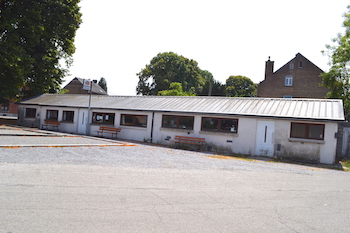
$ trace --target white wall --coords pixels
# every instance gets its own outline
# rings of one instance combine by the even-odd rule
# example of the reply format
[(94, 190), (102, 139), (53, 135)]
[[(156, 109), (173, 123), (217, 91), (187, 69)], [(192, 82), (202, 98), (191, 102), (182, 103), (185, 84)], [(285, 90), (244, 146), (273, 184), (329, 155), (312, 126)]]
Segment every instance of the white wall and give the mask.
[[(41, 107), (40, 106), (30, 105), (20, 105), (18, 108), (18, 124), (23, 126), (32, 127), (40, 127), (41, 109)], [(36, 114), (35, 118), (25, 118), (26, 110), (26, 108), (35, 108), (36, 110)]]
[[(194, 115), (194, 130), (175, 129), (167, 128), (162, 128), (162, 115), (164, 114), (169, 115), (170, 113), (160, 113), (155, 113), (154, 128), (154, 138), (153, 142), (170, 146), (174, 146), (174, 143), (172, 141), (176, 135), (197, 137), (201, 137), (206, 139), (206, 149), (211, 149), (218, 152), (223, 151), (231, 153), (242, 154), (253, 154), (255, 146), (256, 119), (252, 118), (248, 118), (226, 117), (231, 118), (238, 119), (238, 133), (229, 133), (215, 132), (201, 131), (201, 117), (222, 117), (224, 116), (206, 115)], [(185, 116), (183, 115), (193, 116), (193, 114), (175, 114), (171, 113), (171, 115), (178, 115)]]
[[(335, 138), (335, 134), (337, 131), (337, 123), (329, 122), (310, 122), (313, 124), (325, 124), (324, 140), (314, 140), (302, 139), (290, 138), (290, 132), (291, 122), (295, 122), (306, 123), (303, 121), (277, 120), (275, 130), (275, 156), (279, 158), (298, 160), (305, 160), (313, 162), (318, 162), (326, 164), (333, 164), (335, 161), (336, 149), (336, 145), (337, 139)], [(277, 150), (278, 144), (280, 145), (280, 151)]]
[[(54, 107), (49, 107), (46, 106), (42, 107), (41, 106), (40, 115), (40, 124), (44, 124), (46, 117), (47, 110), (58, 110), (58, 121), (62, 123), (58, 126), (58, 130), (61, 132), (72, 133), (77, 133), (77, 129), (78, 115), (79, 110), (75, 108)], [(74, 113), (74, 118), (73, 122), (64, 122), (63, 119), (63, 111), (73, 111)], [(51, 129), (50, 126), (49, 129)]]
[(326, 144), (321, 148), (320, 157), (320, 163), (329, 164), (333, 164), (335, 163), (336, 153), (337, 137), (336, 139), (335, 134), (338, 130), (338, 124), (336, 123), (327, 123), (325, 127), (325, 138)]

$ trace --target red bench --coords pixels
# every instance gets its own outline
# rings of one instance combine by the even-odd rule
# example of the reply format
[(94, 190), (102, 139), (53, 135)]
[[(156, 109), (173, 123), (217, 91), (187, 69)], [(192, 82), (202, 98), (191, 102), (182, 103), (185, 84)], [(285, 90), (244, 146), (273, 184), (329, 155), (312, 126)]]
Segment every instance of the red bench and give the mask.
[(176, 145), (183, 144), (189, 144), (198, 146), (198, 150), (201, 148), (199, 147), (205, 144), (205, 138), (192, 137), (186, 136), (179, 136), (177, 134), (172, 142), (175, 142)]
[(58, 131), (58, 127), (60, 124), (60, 122), (52, 120), (44, 120), (44, 124), (41, 124), (41, 129), (45, 129), (43, 128), (46, 127), (46, 129), (50, 129), (47, 127), (51, 126), (54, 131), (54, 129), (55, 127)]
[(99, 134), (101, 134), (103, 138), (103, 133), (109, 133), (112, 135), (112, 139), (114, 134), (116, 135), (115, 139), (116, 137), (117, 139), (117, 132), (118, 134), (121, 130), (120, 128), (110, 127), (104, 126), (100, 126), (99, 130), (97, 131), (95, 132), (97, 132), (97, 136), (99, 136)]

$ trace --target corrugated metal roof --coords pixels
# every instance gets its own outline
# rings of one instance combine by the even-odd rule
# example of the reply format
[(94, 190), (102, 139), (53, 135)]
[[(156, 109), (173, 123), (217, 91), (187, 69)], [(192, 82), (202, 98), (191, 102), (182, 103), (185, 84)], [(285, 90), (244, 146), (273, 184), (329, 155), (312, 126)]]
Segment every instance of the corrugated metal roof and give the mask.
[[(311, 119), (319, 120), (344, 121), (343, 105), (341, 100), (333, 99), (307, 99), (285, 98), (247, 98), (225, 97), (210, 97), (188, 96), (114, 96), (92, 95), (91, 107), (102, 109), (120, 109), (127, 110), (150, 111), (186, 112), (195, 113), (222, 114), (248, 116), (256, 116), (286, 118)], [(31, 104), (45, 106), (59, 106), (87, 108), (88, 106), (89, 95), (72, 95), (44, 94), (34, 98), (22, 101), (18, 104)]]

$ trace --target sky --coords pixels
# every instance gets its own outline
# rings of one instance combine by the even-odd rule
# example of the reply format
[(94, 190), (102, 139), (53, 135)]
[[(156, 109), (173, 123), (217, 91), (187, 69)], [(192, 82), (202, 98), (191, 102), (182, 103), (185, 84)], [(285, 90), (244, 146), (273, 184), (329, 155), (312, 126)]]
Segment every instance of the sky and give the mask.
[(342, 24), (347, 7), (350, 3), (346, 0), (296, 0), (292, 1), (270, 0), (175, 0), (101, 0), (97, 2), (93, 0), (81, 0), (80, 4), (83, 22), (77, 32), (75, 39), (76, 52), (73, 56), (74, 62), (69, 71), (70, 75), (65, 78), (64, 86), (75, 77), (98, 80), (102, 77), (106, 78), (109, 95), (136, 95), (136, 88), (138, 81), (138, 74), (158, 53), (172, 52), (197, 61), (199, 68), (211, 72), (215, 79), (224, 84), (231, 75), (243, 75), (258, 83), (264, 80), (265, 64), (269, 56), (274, 63), (275, 71), (292, 59), (299, 52), (324, 71), (329, 69), (328, 58), (320, 52), (325, 49), (326, 44), (332, 44), (332, 39), (344, 31)]

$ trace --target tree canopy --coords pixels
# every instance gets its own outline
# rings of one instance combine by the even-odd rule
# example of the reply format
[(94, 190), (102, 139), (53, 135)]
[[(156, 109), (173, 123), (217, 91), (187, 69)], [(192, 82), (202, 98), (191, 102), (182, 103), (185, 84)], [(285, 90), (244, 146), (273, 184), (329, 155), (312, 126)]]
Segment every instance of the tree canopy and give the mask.
[(141, 72), (137, 74), (139, 78), (138, 84), (136, 88), (137, 94), (148, 95), (157, 95), (159, 91), (169, 90), (168, 89), (171, 83), (181, 83), (184, 92), (188, 92), (190, 93), (197, 94), (201, 92), (205, 82), (201, 74), (201, 71), (196, 61), (184, 57), (176, 54), (172, 52), (166, 52), (164, 53), (160, 53), (155, 57), (151, 61)]
[(322, 85), (330, 89), (330, 93), (327, 93), (327, 98), (339, 98), (343, 100), (345, 116), (347, 120), (350, 120), (350, 85), (349, 78), (350, 44), (350, 6), (348, 6), (348, 11), (344, 14), (344, 18), (343, 27), (346, 29), (344, 34), (339, 33), (337, 37), (333, 39), (334, 45), (326, 45), (326, 51), (322, 51), (329, 56), (329, 63), (331, 67), (329, 71), (322, 74), (321, 75), (323, 79)]
[(251, 97), (256, 96), (257, 86), (257, 84), (254, 84), (253, 81), (248, 78), (244, 76), (230, 76), (226, 81), (226, 88), (227, 96), (234, 97)]
[(202, 91), (197, 95), (204, 96), (226, 96), (226, 88), (224, 84), (223, 84), (219, 81), (215, 80), (213, 76), (210, 72), (206, 70), (202, 70), (201, 73), (202, 76), (205, 82)]
[(0, 46), (1, 50), (0, 57), (0, 101), (12, 98), (19, 94), (19, 90), (25, 86), (25, 97), (37, 95), (46, 92), (57, 92), (59, 89), (67, 70), (60, 65), (60, 60), (64, 60), (68, 68), (72, 62), (72, 56), (75, 51), (74, 41), (75, 33), (81, 23), (81, 15), (78, 4), (80, 0), (0, 0)]
[(108, 88), (107, 87), (107, 83), (104, 77), (101, 77), (101, 78), (98, 83), (98, 84), (101, 88), (107, 92)]
[(184, 92), (182, 86), (182, 84), (178, 82), (173, 82), (175, 83), (171, 83), (168, 90), (159, 91), (158, 94), (158, 95), (167, 96), (193, 96), (193, 94), (189, 92)]

